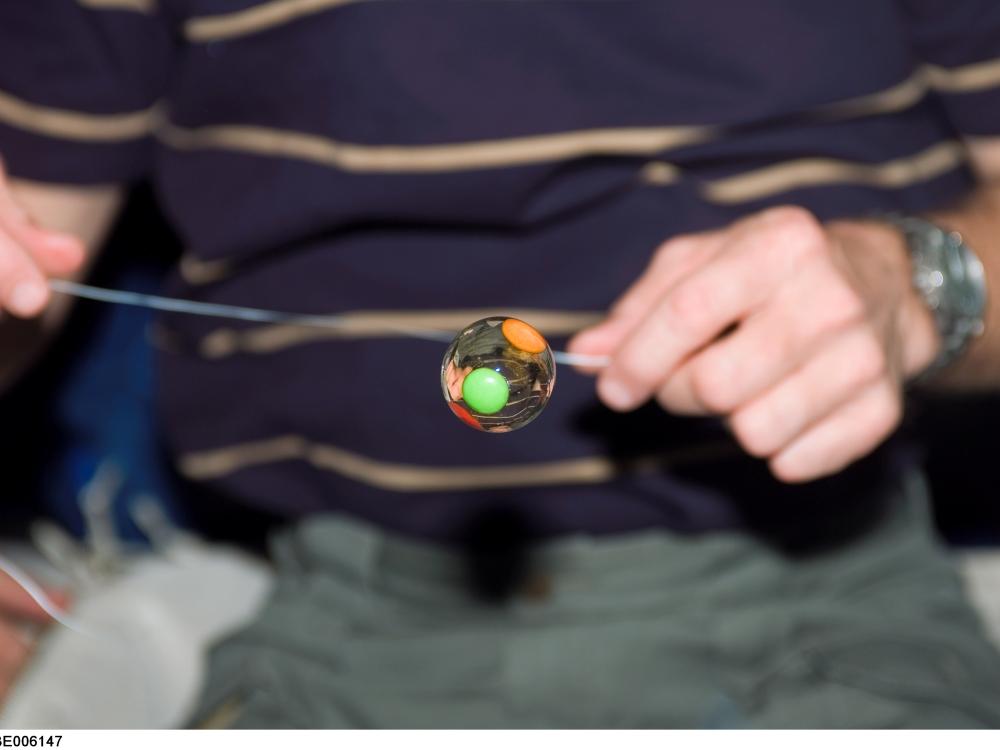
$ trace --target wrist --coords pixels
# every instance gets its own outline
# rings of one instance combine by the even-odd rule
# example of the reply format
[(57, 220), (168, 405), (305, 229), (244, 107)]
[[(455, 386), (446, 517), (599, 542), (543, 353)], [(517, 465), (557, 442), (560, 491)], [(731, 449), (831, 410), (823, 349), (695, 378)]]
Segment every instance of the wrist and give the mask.
[(885, 321), (889, 328), (890, 345), (895, 347), (901, 378), (906, 381), (917, 378), (935, 362), (942, 349), (942, 341), (932, 310), (913, 282), (914, 270), (910, 248), (903, 232), (890, 222), (875, 219), (833, 222), (829, 226), (830, 233), (850, 251), (852, 265), (859, 268), (872, 299), (888, 300), (890, 313)]

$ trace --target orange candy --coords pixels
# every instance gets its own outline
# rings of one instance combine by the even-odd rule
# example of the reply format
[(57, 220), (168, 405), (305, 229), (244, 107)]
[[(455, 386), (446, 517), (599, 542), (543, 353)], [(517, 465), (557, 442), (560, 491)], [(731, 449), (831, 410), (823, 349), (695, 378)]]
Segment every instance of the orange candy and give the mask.
[(546, 350), (547, 343), (544, 337), (534, 328), (521, 320), (513, 318), (509, 318), (503, 321), (501, 328), (503, 335), (512, 346), (519, 350), (534, 354), (538, 354)]

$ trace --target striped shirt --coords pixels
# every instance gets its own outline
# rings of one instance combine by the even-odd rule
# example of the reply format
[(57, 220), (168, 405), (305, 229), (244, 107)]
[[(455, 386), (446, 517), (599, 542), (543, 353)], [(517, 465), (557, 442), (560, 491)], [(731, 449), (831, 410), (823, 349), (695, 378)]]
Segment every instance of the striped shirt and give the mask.
[(231, 0), (5, 0), (0, 6), (0, 148), (13, 174), (36, 180), (88, 184), (150, 179), (186, 250), (167, 291), (198, 300), (345, 316), (349, 325), (337, 331), (165, 316), (159, 334), (163, 427), (182, 473), (244, 503), (291, 515), (337, 509), (403, 532), (443, 539), (454, 536), (484, 510), (509, 506), (538, 534), (611, 533), (653, 527), (698, 531), (769, 522), (800, 532), (851, 515), (852, 501), (899, 470), (898, 451), (883, 450), (843, 476), (801, 488), (781, 488), (738, 450), (716, 421), (675, 419), (652, 406), (629, 415), (614, 415), (597, 404), (591, 379), (564, 370), (546, 413), (527, 429), (504, 437), (474, 433), (455, 420), (442, 401), (437, 380), (442, 347), (393, 334), (401, 324), (454, 330), (489, 314), (517, 315), (540, 328), (556, 343), (593, 322), (642, 271), (655, 247), (670, 236), (720, 226), (768, 205), (795, 202), (828, 219), (886, 209), (921, 211), (955, 199), (974, 186), (961, 138), (1000, 133), (1000, 4), (993, 0)]

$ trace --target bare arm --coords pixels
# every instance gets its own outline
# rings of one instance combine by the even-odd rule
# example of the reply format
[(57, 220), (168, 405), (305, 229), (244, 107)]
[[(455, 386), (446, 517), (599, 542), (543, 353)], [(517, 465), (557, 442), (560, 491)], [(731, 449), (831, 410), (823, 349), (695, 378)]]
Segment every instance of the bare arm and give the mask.
[(74, 278), (84, 273), (102, 244), (119, 211), (124, 191), (120, 186), (83, 187), (36, 183), (14, 179), (8, 180), (0, 173), (0, 316), (0, 394), (41, 354), (65, 318), (71, 305), (68, 299), (50, 296), (45, 281), (51, 277)]

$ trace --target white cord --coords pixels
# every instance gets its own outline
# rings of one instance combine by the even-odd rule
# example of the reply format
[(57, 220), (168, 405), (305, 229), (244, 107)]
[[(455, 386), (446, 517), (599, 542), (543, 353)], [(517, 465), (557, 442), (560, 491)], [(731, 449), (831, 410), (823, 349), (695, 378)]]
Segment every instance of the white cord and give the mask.
[[(278, 311), (221, 304), (200, 302), (127, 291), (102, 288), (70, 281), (54, 279), (50, 281), (51, 288), (57, 292), (81, 298), (115, 304), (140, 307), (170, 312), (240, 320), (261, 323), (275, 323), (325, 328), (342, 328), (346, 324), (342, 315), (304, 315)], [(576, 354), (556, 350), (553, 355), (556, 362), (567, 365), (599, 368), (607, 366), (609, 358), (605, 356)], [(415, 328), (392, 327), (402, 336), (449, 343), (453, 338), (453, 334), (447, 332)]]
[(573, 353), (558, 351), (553, 351), (553, 358), (560, 364), (593, 368), (602, 368), (608, 366), (610, 360), (609, 356), (599, 355), (573, 354)]

